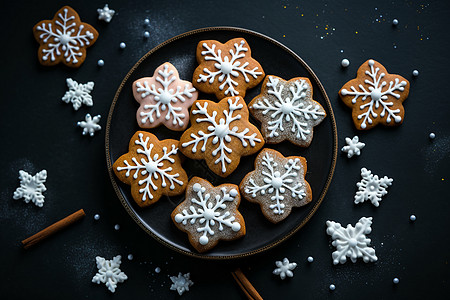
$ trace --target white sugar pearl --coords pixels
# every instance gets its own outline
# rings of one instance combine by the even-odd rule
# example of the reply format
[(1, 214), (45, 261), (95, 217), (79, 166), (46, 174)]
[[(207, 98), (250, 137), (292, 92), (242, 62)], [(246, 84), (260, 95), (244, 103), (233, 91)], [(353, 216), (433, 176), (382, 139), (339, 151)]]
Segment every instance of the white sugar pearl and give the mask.
[(95, 214), (94, 216), (94, 220), (99, 220), (100, 219), (100, 215), (99, 214)]
[(330, 290), (333, 291), (334, 291), (336, 287), (335, 286), (334, 284), (331, 284), (329, 287)]
[(435, 133), (430, 133), (429, 136), (430, 139), (434, 139), (436, 137)]
[(130, 261), (134, 259), (132, 258), (134, 258), (132, 254), (129, 254), (127, 257), (129, 261), (130, 259)]
[(115, 230), (119, 230), (120, 229), (120, 225), (118, 224), (117, 223), (114, 227)]
[(415, 215), (411, 215), (410, 218), (411, 221), (415, 221), (416, 220), (416, 216)]
[(151, 37), (150, 36), (150, 33), (147, 31), (144, 32), (144, 37), (147, 38)]
[(156, 267), (155, 270), (156, 273), (160, 273), (161, 271), (162, 270), (158, 267)]
[(123, 42), (121, 42), (119, 46), (120, 46), (121, 50), (122, 49), (126, 48), (126, 44)]
[(398, 278), (394, 278), (393, 281), (394, 284), (398, 284), (399, 283), (399, 279)]
[(98, 60), (97, 64), (99, 64), (97, 65), (101, 67), (104, 66), (104, 62), (101, 58), (100, 60)]
[(307, 259), (308, 262), (312, 263), (314, 260), (315, 259), (311, 256), (310, 255)]
[(341, 64), (342, 67), (348, 67), (350, 63), (348, 59), (342, 59)]
[(150, 21), (147, 17), (144, 21), (145, 25), (149, 25), (150, 23)]
[(416, 77), (419, 75), (419, 71), (417, 70), (413, 70), (412, 74), (415, 78)]
[(392, 24), (394, 25), (398, 25), (399, 23), (400, 22), (396, 19), (393, 19)]

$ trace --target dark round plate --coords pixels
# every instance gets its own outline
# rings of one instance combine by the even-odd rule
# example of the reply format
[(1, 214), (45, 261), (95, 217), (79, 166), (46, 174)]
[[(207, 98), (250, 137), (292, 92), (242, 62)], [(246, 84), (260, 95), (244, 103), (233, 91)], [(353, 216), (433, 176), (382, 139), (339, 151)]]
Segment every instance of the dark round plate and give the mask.
[[(117, 91), (109, 112), (106, 129), (106, 153), (108, 169), (113, 186), (124, 207), (134, 220), (149, 234), (163, 244), (183, 254), (203, 258), (218, 259), (237, 258), (258, 253), (275, 246), (291, 236), (304, 225), (318, 208), (328, 189), (333, 175), (337, 156), (337, 130), (331, 104), (321, 83), (306, 63), (296, 54), (280, 43), (266, 36), (252, 31), (229, 27), (215, 27), (195, 30), (177, 36), (157, 46), (141, 58), (125, 77)], [(247, 233), (245, 237), (232, 242), (222, 241), (208, 253), (199, 254), (190, 245), (186, 234), (177, 229), (170, 218), (171, 211), (183, 200), (185, 196), (165, 197), (145, 210), (137, 206), (131, 196), (130, 187), (117, 180), (112, 170), (112, 163), (128, 150), (129, 140), (136, 131), (143, 130), (138, 127), (135, 116), (138, 105), (132, 94), (132, 82), (143, 77), (152, 76), (155, 69), (165, 62), (171, 62), (178, 70), (182, 79), (190, 81), (197, 64), (195, 54), (197, 43), (202, 40), (217, 40), (223, 43), (237, 37), (245, 38), (252, 50), (252, 55), (262, 66), (266, 74), (276, 75), (287, 80), (294, 77), (309, 77), (313, 86), (313, 98), (323, 106), (327, 113), (326, 119), (314, 129), (314, 138), (309, 148), (300, 148), (288, 142), (266, 146), (280, 151), (284, 156), (299, 155), (307, 159), (308, 165), (306, 178), (313, 190), (313, 201), (306, 206), (293, 209), (289, 217), (280, 223), (275, 225), (264, 218), (258, 205), (250, 203), (243, 199), (239, 209), (245, 219)], [(254, 169), (255, 154), (244, 158), (237, 169), (228, 178), (221, 178), (210, 171), (204, 162), (186, 159), (183, 165), (189, 176), (197, 176), (207, 179), (213, 184), (231, 183), (239, 185), (245, 174)], [(179, 139), (181, 133), (168, 130), (163, 125), (150, 131), (160, 139), (172, 138)], [(260, 85), (248, 91), (245, 99), (247, 103), (260, 92)], [(198, 99), (208, 99), (217, 101), (213, 95), (200, 94)], [(255, 119), (250, 119), (253, 124), (259, 125)]]

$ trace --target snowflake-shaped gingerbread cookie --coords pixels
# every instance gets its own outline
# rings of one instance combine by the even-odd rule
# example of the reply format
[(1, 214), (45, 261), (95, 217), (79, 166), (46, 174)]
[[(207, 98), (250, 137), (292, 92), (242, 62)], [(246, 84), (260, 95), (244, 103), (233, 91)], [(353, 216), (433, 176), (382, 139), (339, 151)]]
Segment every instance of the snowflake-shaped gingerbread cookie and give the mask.
[(297, 267), (297, 263), (294, 262), (290, 263), (288, 259), (289, 258), (284, 258), (283, 261), (276, 261), (275, 263), (277, 268), (275, 270), (274, 268), (273, 274), (278, 275), (279, 275), (282, 280), (283, 280), (287, 277), (293, 277), (294, 275), (292, 271)]
[(218, 103), (206, 100), (197, 100), (191, 109), (191, 127), (184, 132), (180, 139), (180, 151), (186, 156), (192, 159), (205, 159), (208, 166), (214, 173), (220, 176), (225, 177), (232, 173), (237, 167), (240, 161), (241, 156), (251, 155), (261, 149), (264, 144), (263, 138), (257, 128), (249, 122), (248, 117), (249, 116), (247, 106), (242, 97), (231, 97), (223, 99)]
[(92, 282), (97, 284), (104, 283), (109, 290), (114, 293), (118, 283), (122, 283), (128, 278), (126, 274), (120, 270), (121, 260), (121, 256), (119, 255), (110, 260), (106, 260), (105, 258), (98, 256), (96, 258), (96, 262), (98, 270), (97, 274), (92, 278)]
[(357, 260), (357, 258), (362, 257), (364, 262), (374, 262), (378, 260), (377, 256), (375, 254), (375, 250), (369, 246), (371, 241), (371, 240), (365, 236), (371, 232), (372, 217), (363, 217), (356, 223), (355, 227), (349, 224), (348, 224), (346, 228), (342, 227), (341, 224), (333, 221), (326, 221), (327, 228), (326, 233), (331, 236), (333, 240), (332, 245), (338, 249), (332, 253), (333, 264), (344, 264), (349, 257), (354, 264)]
[(201, 91), (207, 93), (214, 93), (219, 100), (225, 97), (238, 95), (244, 97), (247, 89), (254, 87), (264, 78), (264, 72), (261, 66), (256, 60), (251, 57), (251, 50), (244, 38), (235, 38), (223, 44), (214, 40), (205, 40), (198, 43), (196, 55), (199, 65), (194, 72), (193, 79), (194, 86)]
[(62, 101), (66, 103), (72, 103), (74, 109), (77, 110), (81, 107), (82, 103), (87, 106), (93, 106), (93, 100), (90, 94), (94, 87), (94, 82), (88, 82), (85, 84), (81, 84), (70, 78), (66, 78), (66, 82), (69, 90), (65, 94), (62, 98)]
[(178, 205), (172, 213), (172, 218), (175, 225), (181, 230), (188, 234), (191, 245), (199, 252), (205, 252), (216, 246), (219, 240), (234, 240), (244, 235), (246, 231), (244, 219), (238, 210), (240, 202), (240, 197), (237, 186), (232, 184), (225, 184), (215, 187), (211, 185), (208, 181), (198, 177), (193, 177), (187, 186), (185, 199), (182, 203)]
[(321, 123), (327, 115), (324, 108), (317, 102), (312, 99), (313, 91), (311, 83), (308, 78), (298, 77), (286, 81), (281, 78), (272, 75), (268, 75), (264, 81), (262, 86), (261, 93), (252, 100), (249, 104), (249, 109), (253, 116), (261, 122), (262, 126), (261, 131), (267, 143), (273, 144), (288, 140), (294, 144), (303, 147), (308, 147), (311, 143), (313, 136), (313, 127)]
[(240, 185), (241, 195), (250, 202), (258, 203), (264, 216), (273, 223), (277, 223), (288, 217), (293, 207), (297, 207), (304, 206), (312, 200), (312, 191), (309, 184), (305, 179), (307, 168), (306, 158), (298, 156), (285, 157), (277, 151), (266, 148), (259, 153), (255, 161), (255, 170), (247, 174), (242, 181)]
[(170, 139), (159, 141), (156, 136), (148, 132), (138, 131), (132, 137), (129, 144), (129, 152), (123, 155), (114, 162), (113, 166), (113, 170), (119, 180), (131, 186), (131, 193), (133, 198), (138, 205), (142, 207), (146, 207), (158, 201), (162, 195), (172, 196), (179, 195), (184, 192), (188, 180), (186, 172), (182, 168), (179, 154), (177, 154), (179, 141)]
[(46, 191), (46, 188), (44, 184), (47, 178), (47, 171), (43, 170), (37, 173), (33, 176), (26, 172), (20, 169), (19, 174), (20, 186), (16, 189), (13, 195), (13, 199), (17, 200), (23, 198), (26, 203), (29, 203), (30, 201), (39, 207), (43, 207), (45, 197), (42, 193)]
[(345, 104), (352, 109), (352, 118), (357, 129), (364, 130), (371, 129), (379, 123), (388, 126), (396, 126), (402, 124), (404, 117), (404, 108), (402, 104), (409, 94), (409, 82), (403, 76), (388, 73), (384, 66), (372, 59), (370, 59), (361, 65), (357, 72), (357, 77), (344, 85), (339, 92), (340, 97)]
[(357, 183), (358, 190), (354, 198), (355, 199), (354, 203), (356, 204), (364, 202), (370, 200), (373, 205), (377, 207), (379, 206), (379, 202), (381, 201), (383, 196), (387, 194), (387, 188), (392, 185), (393, 179), (386, 176), (380, 179), (378, 175), (373, 175), (371, 171), (365, 168), (361, 168), (361, 174), (362, 180)]
[(141, 78), (133, 83), (133, 96), (140, 105), (136, 115), (138, 124), (142, 128), (153, 128), (163, 124), (168, 128), (177, 131), (181, 131), (187, 129), (189, 118), (189, 109), (192, 104), (198, 97), (198, 93), (191, 82), (180, 79), (177, 69), (171, 64), (167, 62), (157, 68), (152, 77)]
[(350, 158), (354, 156), (355, 155), (359, 156), (361, 152), (361, 148), (362, 150), (365, 146), (365, 143), (360, 142), (358, 136), (355, 136), (351, 139), (348, 137), (345, 138), (347, 146), (342, 147), (341, 151), (347, 153), (347, 157)]
[(182, 274), (179, 272), (178, 276), (170, 276), (170, 280), (172, 281), (172, 286), (171, 284), (170, 290), (174, 290), (177, 291), (180, 296), (184, 293), (184, 292), (189, 291), (190, 285), (191, 287), (194, 283), (190, 280), (190, 273)]
[(52, 20), (45, 20), (36, 24), (33, 29), (34, 37), (40, 45), (38, 52), (38, 56), (39, 60), (42, 65), (50, 66), (55, 65), (61, 62), (70, 67), (79, 67), (84, 61), (86, 57), (86, 49), (94, 44), (98, 37), (98, 32), (90, 25), (81, 21), (79, 16), (75, 10), (68, 6), (64, 6), (57, 12)]

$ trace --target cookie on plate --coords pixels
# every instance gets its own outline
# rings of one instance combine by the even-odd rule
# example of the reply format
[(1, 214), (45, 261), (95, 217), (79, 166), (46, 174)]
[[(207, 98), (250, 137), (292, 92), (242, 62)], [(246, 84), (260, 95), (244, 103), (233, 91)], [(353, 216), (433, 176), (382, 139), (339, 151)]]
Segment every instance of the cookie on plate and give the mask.
[(267, 143), (274, 144), (287, 140), (298, 146), (307, 147), (311, 144), (313, 137), (313, 127), (321, 123), (326, 118), (326, 113), (323, 107), (317, 102), (312, 99), (313, 89), (309, 79), (301, 77), (293, 78), (288, 81), (276, 76), (268, 75), (265, 79), (261, 89), (261, 93), (252, 100), (249, 104), (249, 109), (252, 115), (261, 122), (262, 126), (261, 131)]
[(193, 177), (189, 182), (187, 186), (185, 200), (176, 207), (171, 215), (173, 221), (177, 228), (187, 233), (191, 244), (197, 251), (202, 253), (211, 249), (221, 240), (234, 240), (245, 235), (246, 229), (244, 219), (238, 209), (240, 202), (239, 187), (232, 184), (225, 184), (215, 187), (205, 180), (198, 177)]
[(136, 115), (138, 125), (142, 128), (153, 128), (163, 124), (168, 128), (175, 131), (181, 131), (187, 129), (189, 118), (189, 109), (198, 96), (198, 93), (191, 82), (180, 79), (177, 69), (171, 63), (167, 62), (157, 68), (152, 77), (147, 77), (136, 80), (133, 84), (133, 96), (140, 105)]
[(178, 140), (168, 139), (159, 141), (157, 137), (150, 133), (142, 131), (138, 131), (132, 137), (129, 144), (129, 152), (119, 157), (113, 164), (113, 171), (119, 180), (131, 186), (131, 193), (134, 200), (140, 207), (146, 207), (158, 201), (162, 195), (173, 196), (182, 194), (186, 188), (188, 177), (181, 165), (180, 157), (177, 153), (178, 149)]
[(263, 80), (265, 74), (261, 66), (256, 60), (251, 57), (251, 50), (246, 40), (242, 38), (235, 38), (223, 44), (215, 40), (205, 40), (198, 43), (196, 53), (197, 61), (199, 65), (194, 72), (193, 79), (194, 86), (199, 90), (206, 93), (214, 93), (218, 99), (238, 95), (245, 98), (246, 90), (255, 86)]
[(340, 98), (348, 107), (352, 108), (352, 115), (353, 121), (357, 129), (362, 130), (368, 130), (380, 123), (386, 126), (399, 126), (403, 121), (405, 112), (402, 103), (408, 97), (410, 85), (406, 79), (399, 75), (389, 74), (384, 66), (375, 60), (371, 59), (362, 64), (357, 71), (357, 77), (349, 81), (343, 86), (339, 92)]
[(246, 175), (240, 184), (240, 189), (242, 197), (251, 202), (259, 204), (263, 214), (268, 220), (274, 223), (278, 223), (288, 217), (293, 207), (300, 207), (305, 205), (312, 201), (312, 191), (309, 184), (305, 178), (307, 167), (306, 159), (299, 156), (295, 156), (285, 157), (277, 151), (266, 148), (260, 152), (255, 161), (255, 170)]
[(241, 156), (246, 156), (255, 153), (264, 146), (264, 140), (261, 134), (257, 128), (249, 122), (247, 105), (241, 96), (224, 98), (218, 103), (206, 100), (198, 100), (192, 105), (190, 117), (191, 127), (184, 132), (180, 139), (180, 151), (186, 156), (192, 159), (204, 159), (211, 170), (216, 174), (222, 177), (226, 177), (236, 169), (240, 161)]

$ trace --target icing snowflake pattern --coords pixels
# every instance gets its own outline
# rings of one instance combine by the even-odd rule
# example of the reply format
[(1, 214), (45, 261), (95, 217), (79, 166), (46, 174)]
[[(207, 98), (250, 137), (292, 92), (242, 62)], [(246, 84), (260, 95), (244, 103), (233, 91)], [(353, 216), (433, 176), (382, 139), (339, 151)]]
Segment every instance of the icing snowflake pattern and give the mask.
[(381, 201), (383, 196), (387, 194), (387, 188), (392, 185), (393, 179), (386, 176), (380, 179), (378, 175), (373, 175), (371, 171), (365, 168), (361, 168), (361, 174), (362, 180), (357, 183), (358, 190), (354, 198), (355, 199), (354, 203), (356, 204), (364, 202), (370, 200), (373, 205), (377, 207), (379, 206), (379, 202)]
[(340, 150), (346, 153), (347, 153), (347, 157), (350, 158), (354, 156), (355, 155), (359, 156), (361, 153), (361, 149), (365, 147), (365, 143), (360, 142), (358, 136), (355, 136), (351, 139), (348, 137), (345, 138), (346, 142), (347, 145)]
[(326, 115), (325, 111), (321, 105), (312, 99), (312, 86), (307, 78), (294, 78), (288, 81), (275, 76), (268, 76), (263, 84), (262, 93), (253, 99), (249, 105), (250, 112), (262, 123), (262, 131), (268, 143), (278, 143), (287, 139), (293, 143), (302, 146), (307, 146), (311, 143), (313, 132), (313, 127), (322, 122)]
[(110, 260), (106, 260), (105, 258), (98, 256), (96, 258), (96, 262), (98, 270), (97, 274), (92, 278), (92, 282), (97, 284), (104, 283), (109, 290), (114, 293), (118, 283), (121, 283), (128, 279), (126, 274), (120, 270), (121, 260), (121, 256), (119, 255)]
[(179, 272), (178, 276), (170, 276), (172, 283), (170, 290), (174, 290), (177, 291), (180, 296), (181, 296), (184, 292), (189, 291), (190, 285), (191, 287), (194, 283), (190, 280), (190, 273), (182, 274)]
[(401, 76), (387, 73), (386, 69), (379, 63), (371, 59), (366, 62), (359, 68), (357, 78), (346, 83), (340, 91), (340, 95), (345, 104), (353, 109), (354, 122), (358, 129), (369, 129), (380, 123), (389, 126), (399, 125), (403, 122), (404, 110), (402, 103), (407, 97), (409, 93), (409, 82)]
[(285, 276), (292, 277), (293, 277), (293, 273), (292, 271), (297, 267), (297, 263), (294, 262), (290, 263), (288, 259), (289, 258), (284, 258), (283, 261), (276, 261), (275, 263), (277, 268), (275, 270), (274, 268), (273, 274), (278, 275), (279, 275), (282, 280), (283, 280), (287, 277)]
[(77, 126), (83, 128), (82, 134), (84, 135), (89, 134), (90, 136), (94, 136), (95, 132), (101, 130), (101, 126), (98, 124), (100, 120), (101, 116), (99, 115), (93, 117), (89, 114), (86, 114), (85, 119), (84, 121), (77, 122)]
[(76, 11), (66, 5), (58, 11), (52, 20), (44, 20), (35, 25), (34, 30), (34, 35), (36, 39), (40, 44), (39, 53), (40, 62), (45, 65), (54, 65), (61, 62), (70, 67), (77, 67), (81, 65), (85, 58), (86, 54), (86, 48), (92, 46), (95, 42), (98, 36), (98, 32), (90, 25), (81, 21)]
[(105, 4), (104, 8), (101, 8), (97, 9), (98, 17), (99, 20), (102, 20), (108, 23), (111, 21), (115, 13), (115, 10), (109, 8), (108, 4)]
[(83, 104), (87, 106), (93, 106), (93, 100), (90, 94), (94, 87), (94, 82), (89, 82), (85, 84), (81, 84), (70, 78), (66, 78), (66, 82), (69, 89), (62, 98), (62, 101), (66, 103), (72, 103), (74, 110), (78, 110), (81, 106)]
[(327, 234), (331, 236), (333, 240), (332, 245), (338, 249), (332, 253), (333, 264), (344, 264), (349, 257), (354, 264), (358, 258), (362, 257), (365, 263), (378, 261), (378, 259), (373, 248), (369, 247), (371, 240), (365, 236), (371, 232), (372, 217), (363, 217), (356, 223), (355, 227), (349, 224), (348, 224), (346, 228), (342, 227), (341, 224), (333, 221), (326, 221), (327, 229)]
[(17, 200), (23, 198), (26, 203), (29, 203), (30, 201), (39, 207), (43, 207), (45, 197), (42, 193), (46, 191), (46, 188), (44, 184), (47, 178), (47, 171), (43, 170), (37, 173), (33, 176), (26, 172), (20, 169), (19, 174), (20, 186), (15, 190), (13, 195), (13, 199)]
[(133, 93), (136, 101), (141, 104), (137, 112), (137, 119), (138, 123), (141, 128), (154, 128), (162, 123), (170, 129), (179, 131), (185, 129), (188, 125), (189, 114), (188, 109), (197, 98), (199, 94), (189, 81), (181, 80), (175, 67), (169, 63), (165, 63), (155, 70), (153, 77), (140, 79), (134, 82), (133, 87)]

